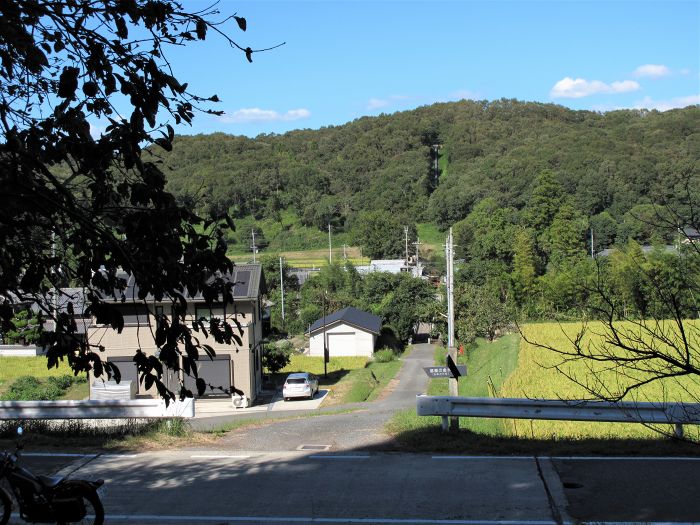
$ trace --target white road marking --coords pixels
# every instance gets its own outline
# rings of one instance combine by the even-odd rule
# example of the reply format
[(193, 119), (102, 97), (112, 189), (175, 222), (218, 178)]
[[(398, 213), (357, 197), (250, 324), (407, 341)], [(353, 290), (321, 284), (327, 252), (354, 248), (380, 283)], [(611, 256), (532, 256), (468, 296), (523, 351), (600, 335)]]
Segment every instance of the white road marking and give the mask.
[[(107, 517), (111, 523), (118, 521), (136, 522), (143, 521), (186, 522), (256, 522), (333, 523), (348, 523), (405, 524), (433, 524), (456, 525), (557, 525), (551, 520), (482, 520), (448, 519), (410, 518), (348, 518), (281, 516), (182, 516), (138, 515), (109, 515)], [(571, 525), (570, 522), (563, 522), (567, 525)]]
[(371, 456), (367, 455), (312, 455), (308, 457), (311, 459), (367, 459)]
[(437, 460), (535, 460), (534, 456), (461, 456), (457, 455), (453, 456), (443, 455), (437, 456), (432, 456), (432, 459)]
[[(700, 457), (655, 457), (651, 456), (645, 457), (604, 456), (603, 456), (552, 456), (546, 458), (553, 460), (571, 460), (594, 461), (700, 461)], [(618, 522), (609, 522), (613, 524)]]
[(231, 458), (238, 459), (246, 459), (252, 457), (248, 455), (229, 455), (219, 454), (207, 455), (201, 454), (203, 455), (191, 455), (190, 458), (209, 459), (227, 459)]
[[(700, 461), (700, 457), (691, 457), (687, 456), (679, 457), (670, 456), (666, 457), (658, 456), (641, 456), (637, 457), (621, 456), (537, 456), (541, 459), (557, 460), (596, 461)], [(536, 456), (473, 456), (447, 455), (438, 455), (430, 457), (435, 460), (534, 460)]]

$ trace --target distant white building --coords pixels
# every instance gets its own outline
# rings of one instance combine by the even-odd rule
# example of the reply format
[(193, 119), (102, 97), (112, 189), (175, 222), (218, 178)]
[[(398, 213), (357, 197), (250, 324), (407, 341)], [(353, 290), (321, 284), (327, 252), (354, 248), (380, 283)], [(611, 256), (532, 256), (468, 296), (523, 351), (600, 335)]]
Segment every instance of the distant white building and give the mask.
[(319, 319), (310, 326), (309, 331), (310, 340), (309, 355), (324, 356), (324, 341), (328, 348), (330, 357), (345, 356), (364, 356), (371, 357), (381, 330), (381, 318), (353, 307), (349, 307), (329, 314)]
[(365, 274), (375, 272), (385, 272), (394, 274), (405, 273), (409, 273), (414, 277), (422, 277), (423, 266), (420, 262), (416, 264), (413, 263), (413, 258), (411, 258), (408, 264), (404, 259), (384, 260), (371, 260), (369, 265), (356, 266), (356, 270), (361, 274)]

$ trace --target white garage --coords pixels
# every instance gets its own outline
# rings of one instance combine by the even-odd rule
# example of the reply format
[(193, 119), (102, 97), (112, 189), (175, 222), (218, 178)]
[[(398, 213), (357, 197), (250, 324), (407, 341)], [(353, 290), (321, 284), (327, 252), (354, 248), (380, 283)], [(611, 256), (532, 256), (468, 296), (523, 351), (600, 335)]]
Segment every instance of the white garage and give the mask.
[(371, 314), (352, 307), (348, 307), (339, 311), (331, 313), (312, 324), (309, 331), (310, 339), (310, 356), (324, 356), (324, 342), (327, 347), (331, 358), (335, 356), (361, 356), (372, 357), (376, 342), (381, 330), (381, 318)]

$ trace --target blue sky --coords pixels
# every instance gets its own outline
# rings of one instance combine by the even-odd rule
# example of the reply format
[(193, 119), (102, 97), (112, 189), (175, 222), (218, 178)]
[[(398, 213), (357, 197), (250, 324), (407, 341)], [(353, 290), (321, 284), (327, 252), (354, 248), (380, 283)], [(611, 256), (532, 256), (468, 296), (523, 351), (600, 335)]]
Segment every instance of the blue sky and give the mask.
[[(260, 50), (286, 41), (279, 49), (255, 55), (252, 65), (220, 39), (212, 38), (172, 53), (172, 62), (179, 79), (188, 81), (193, 91), (203, 95), (216, 93), (223, 102), (215, 106), (225, 112), (224, 117), (198, 116), (192, 127), (178, 127), (179, 134), (221, 132), (251, 136), (341, 124), (362, 116), (396, 112), (436, 102), (463, 99), (493, 100), (503, 98), (555, 103), (576, 109), (605, 111), (622, 108), (666, 109), (700, 103), (700, 1), (469, 1), (417, 1), (382, 0), (371, 2), (331, 0), (321, 1), (222, 1), (218, 8), (225, 14), (237, 13), (248, 20), (248, 32), (242, 33), (233, 24), (227, 27), (237, 43)], [(198, 0), (184, 0), (185, 8), (202, 8), (209, 4)]]

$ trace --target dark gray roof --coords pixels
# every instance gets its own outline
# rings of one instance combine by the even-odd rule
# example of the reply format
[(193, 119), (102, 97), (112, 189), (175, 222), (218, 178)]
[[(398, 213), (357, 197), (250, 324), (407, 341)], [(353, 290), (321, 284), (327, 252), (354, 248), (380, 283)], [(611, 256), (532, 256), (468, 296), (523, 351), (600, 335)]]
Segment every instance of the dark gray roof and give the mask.
[(692, 240), (696, 240), (700, 238), (700, 233), (696, 228), (687, 226), (680, 229), (682, 234), (688, 239)]
[[(232, 273), (224, 276), (227, 279), (234, 283), (233, 294), (235, 300), (255, 300), (265, 289), (265, 283), (261, 265), (259, 264), (236, 264), (233, 269)], [(123, 292), (127, 302), (138, 298), (138, 286), (133, 275), (128, 277), (127, 286)], [(187, 299), (196, 302), (203, 301), (203, 297), (199, 292), (192, 297), (187, 291), (183, 291), (183, 296)], [(117, 292), (118, 302), (121, 302), (121, 292)], [(114, 297), (104, 298), (108, 301), (114, 301)], [(147, 300), (151, 301), (153, 299), (149, 296)]]
[(321, 318), (312, 324), (309, 330), (309, 334), (323, 329), (324, 325), (327, 327), (333, 323), (343, 322), (376, 334), (380, 333), (382, 322), (381, 318), (372, 314), (365, 312), (353, 307), (348, 307), (329, 314)]

